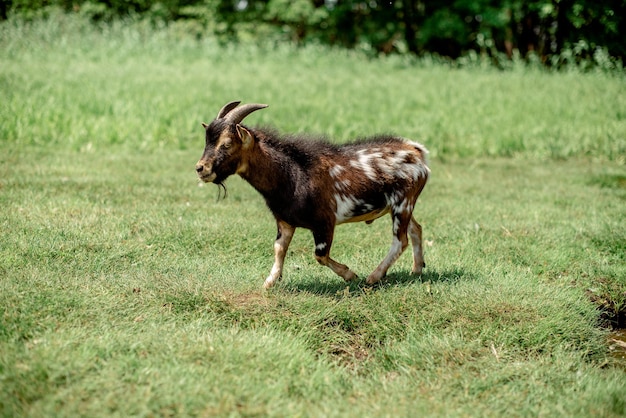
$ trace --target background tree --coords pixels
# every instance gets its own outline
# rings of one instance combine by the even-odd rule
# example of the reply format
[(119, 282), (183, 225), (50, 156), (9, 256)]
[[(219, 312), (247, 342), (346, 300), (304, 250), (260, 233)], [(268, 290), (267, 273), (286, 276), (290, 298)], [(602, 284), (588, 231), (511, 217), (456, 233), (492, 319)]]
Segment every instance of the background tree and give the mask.
[(401, 0), (397, 1), (363, 0), (161, 0), (157, 2), (149, 0), (9, 0), (1, 3), (0, 18), (5, 19), (12, 14), (27, 15), (51, 5), (61, 7), (69, 12), (86, 11), (96, 20), (127, 16), (140, 16), (166, 23), (182, 19), (196, 20), (225, 41), (231, 42), (242, 37), (290, 41), (300, 44), (312, 41), (349, 48), (357, 47), (376, 53), (434, 54), (454, 58), (473, 52), (494, 57), (505, 56), (510, 58), (516, 50), (521, 56), (536, 55), (547, 65), (559, 65), (570, 62), (597, 61), (600, 56), (611, 56), (623, 63), (626, 52), (626, 0), (529, 0)]

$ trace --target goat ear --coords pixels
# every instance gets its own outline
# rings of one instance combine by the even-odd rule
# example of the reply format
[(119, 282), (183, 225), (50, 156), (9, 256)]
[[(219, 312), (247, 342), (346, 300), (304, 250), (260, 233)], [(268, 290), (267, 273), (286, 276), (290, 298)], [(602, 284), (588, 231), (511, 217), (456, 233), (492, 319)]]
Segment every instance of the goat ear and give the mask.
[(203, 122), (202, 125), (205, 130), (209, 128), (208, 127), (209, 125)]
[(237, 132), (242, 142), (242, 144), (244, 148), (245, 149), (249, 148), (254, 142), (254, 138), (252, 134), (245, 128), (241, 125), (237, 124), (236, 127)]

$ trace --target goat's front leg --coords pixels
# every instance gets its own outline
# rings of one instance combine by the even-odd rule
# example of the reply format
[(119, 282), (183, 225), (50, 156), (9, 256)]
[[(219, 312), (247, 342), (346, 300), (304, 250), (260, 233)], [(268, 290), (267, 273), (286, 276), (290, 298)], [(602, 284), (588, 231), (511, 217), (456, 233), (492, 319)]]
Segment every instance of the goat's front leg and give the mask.
[(350, 281), (356, 279), (357, 275), (353, 272), (345, 265), (337, 262), (331, 258), (329, 254), (333, 238), (333, 229), (329, 231), (314, 231), (313, 233), (316, 247), (315, 248), (315, 257), (317, 262), (322, 265), (329, 267), (334, 272), (345, 280)]
[(275, 261), (270, 273), (264, 283), (264, 288), (268, 289), (274, 285), (277, 281), (281, 279), (284, 261), (289, 245), (295, 232), (295, 228), (281, 220), (277, 220), (277, 237), (274, 245)]

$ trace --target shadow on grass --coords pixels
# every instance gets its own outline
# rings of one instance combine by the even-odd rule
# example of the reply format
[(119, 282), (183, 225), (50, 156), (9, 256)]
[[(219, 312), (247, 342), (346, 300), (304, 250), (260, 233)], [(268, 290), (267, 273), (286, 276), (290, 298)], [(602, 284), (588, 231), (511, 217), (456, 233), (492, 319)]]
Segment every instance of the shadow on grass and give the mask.
[(448, 283), (452, 284), (464, 280), (475, 280), (475, 276), (471, 273), (458, 269), (440, 271), (428, 271), (419, 276), (406, 272), (395, 272), (385, 277), (378, 283), (374, 285), (367, 285), (364, 278), (360, 277), (356, 280), (351, 282), (345, 282), (338, 277), (335, 280), (331, 281), (314, 276), (310, 276), (306, 278), (293, 278), (279, 285), (277, 289), (282, 289), (296, 293), (303, 292), (323, 296), (343, 297), (360, 295), (364, 292), (375, 291), (383, 291), (390, 288), (405, 287), (427, 283)]

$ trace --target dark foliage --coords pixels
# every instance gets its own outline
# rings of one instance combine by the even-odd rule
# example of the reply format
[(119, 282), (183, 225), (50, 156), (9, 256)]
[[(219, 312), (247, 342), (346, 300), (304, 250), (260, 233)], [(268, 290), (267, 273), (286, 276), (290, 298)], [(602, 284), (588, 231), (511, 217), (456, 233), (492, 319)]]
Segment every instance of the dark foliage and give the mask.
[(286, 40), (298, 43), (314, 42), (351, 48), (359, 47), (375, 54), (381, 53), (436, 54), (454, 59), (473, 52), (499, 59), (510, 58), (517, 52), (523, 57), (533, 54), (547, 65), (556, 66), (567, 63), (593, 60), (598, 51), (623, 63), (626, 52), (626, 42), (623, 35), (626, 31), (626, 0), (530, 0), (405, 0), (401, 1), (315, 0), (164, 0), (157, 2), (146, 0), (123, 1), (119, 0), (10, 0), (1, 2), (0, 18), (5, 19), (12, 14), (31, 14), (44, 7), (54, 5), (69, 11), (85, 11), (97, 20), (136, 15), (167, 23), (176, 20), (191, 20), (201, 23), (200, 27), (221, 37), (224, 42), (231, 42), (244, 33), (277, 41)]

